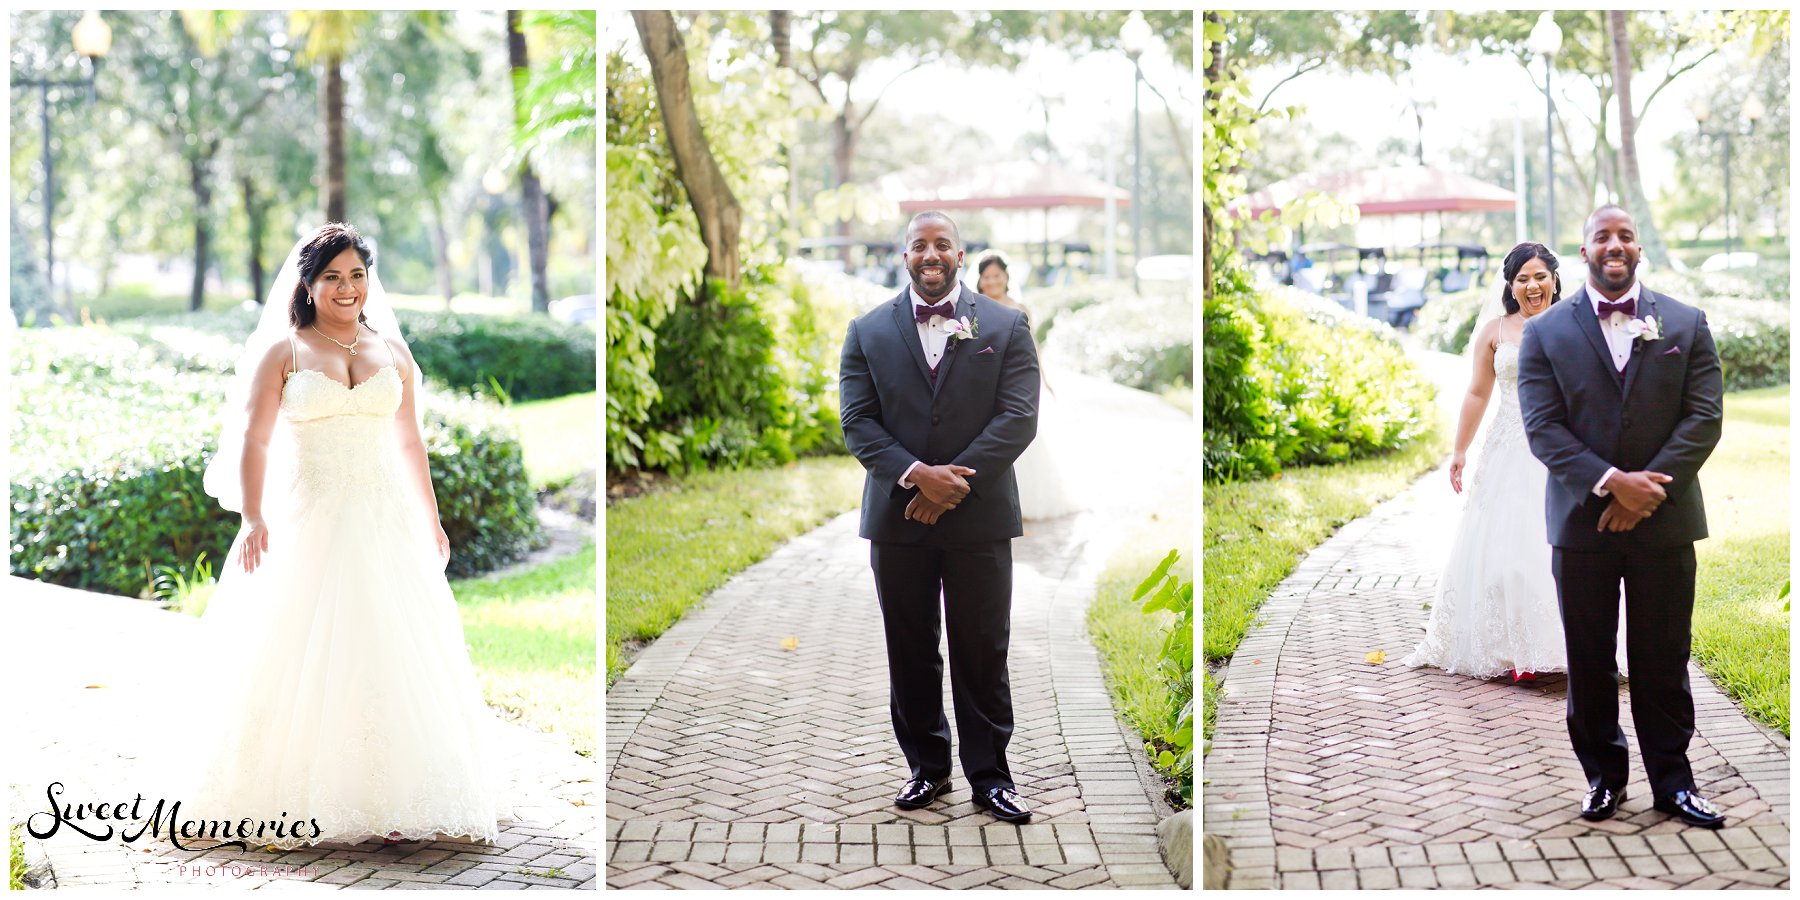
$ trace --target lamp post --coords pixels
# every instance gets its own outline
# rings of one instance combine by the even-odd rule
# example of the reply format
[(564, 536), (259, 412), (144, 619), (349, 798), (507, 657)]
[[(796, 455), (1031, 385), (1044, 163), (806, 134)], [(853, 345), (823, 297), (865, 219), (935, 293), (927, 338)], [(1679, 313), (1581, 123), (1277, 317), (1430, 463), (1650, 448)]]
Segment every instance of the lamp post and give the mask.
[(1748, 124), (1744, 131), (1722, 127), (1716, 131), (1707, 131), (1704, 126), (1712, 111), (1703, 97), (1696, 97), (1691, 111), (1700, 127), (1699, 132), (1703, 137), (1715, 137), (1722, 140), (1723, 148), (1725, 242), (1724, 251), (1729, 265), (1729, 258), (1734, 248), (1731, 200), (1731, 139), (1734, 134), (1746, 136), (1753, 134), (1757, 122), (1766, 111), (1756, 96), (1749, 96), (1739, 111)]
[(52, 125), (50, 88), (59, 86), (86, 87), (90, 104), (97, 99), (96, 79), (102, 59), (110, 51), (111, 29), (95, 10), (89, 10), (72, 30), (71, 38), (74, 49), (88, 62), (88, 73), (85, 78), (63, 79), (41, 78), (24, 78), (13, 72), (12, 87), (35, 87), (39, 89), (41, 102), (42, 162), (44, 173), (44, 228), (46, 271), (46, 281), (53, 302), (55, 297), (54, 252), (54, 193), (55, 187), (52, 152)]
[(1552, 12), (1547, 10), (1542, 13), (1527, 39), (1528, 48), (1532, 54), (1540, 56), (1544, 59), (1545, 75), (1544, 89), (1546, 105), (1546, 197), (1547, 203), (1545, 244), (1555, 253), (1556, 239), (1556, 227), (1554, 189), (1554, 170), (1553, 103), (1551, 91), (1551, 84), (1554, 55), (1559, 51), (1563, 38), (1561, 30), (1554, 22)]
[(1133, 116), (1134, 153), (1131, 211), (1133, 238), (1133, 293), (1141, 293), (1138, 270), (1142, 257), (1141, 199), (1142, 193), (1142, 150), (1139, 95), (1142, 79), (1140, 57), (1147, 48), (1152, 35), (1151, 30), (1140, 11), (1133, 10), (1120, 32), (1121, 44), (1134, 65)]

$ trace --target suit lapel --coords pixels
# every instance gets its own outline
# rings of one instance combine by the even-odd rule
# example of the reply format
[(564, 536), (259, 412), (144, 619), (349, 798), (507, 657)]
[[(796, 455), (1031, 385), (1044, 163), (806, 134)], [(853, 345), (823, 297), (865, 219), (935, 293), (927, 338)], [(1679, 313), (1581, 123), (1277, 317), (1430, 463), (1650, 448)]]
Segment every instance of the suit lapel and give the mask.
[[(1644, 341), (1633, 339), (1629, 361), (1626, 369), (1623, 390), (1624, 399), (1628, 401), (1632, 389), (1642, 368), (1645, 354), (1641, 352)], [(1640, 287), (1639, 319), (1643, 319), (1647, 316), (1655, 316), (1660, 326), (1661, 319), (1657, 312), (1656, 303), (1657, 295), (1648, 289)]]
[(1584, 286), (1569, 299), (1575, 303), (1575, 314), (1580, 328), (1599, 357), (1605, 372), (1611, 377), (1615, 384), (1619, 384), (1619, 374), (1590, 298)]
[(931, 374), (917, 330), (917, 322), (912, 310), (910, 288), (903, 288), (900, 295), (892, 304), (894, 322), (896, 331), (902, 343), (908, 347), (910, 355), (917, 366), (922, 377), (929, 385), (931, 381)]
[[(940, 360), (937, 376), (933, 388), (934, 398), (947, 381), (952, 364), (958, 355), (957, 348), (962, 341), (953, 336), (946, 342), (944, 353)], [(954, 311), (957, 318), (972, 317), (973, 301), (959, 285), (957, 303)]]

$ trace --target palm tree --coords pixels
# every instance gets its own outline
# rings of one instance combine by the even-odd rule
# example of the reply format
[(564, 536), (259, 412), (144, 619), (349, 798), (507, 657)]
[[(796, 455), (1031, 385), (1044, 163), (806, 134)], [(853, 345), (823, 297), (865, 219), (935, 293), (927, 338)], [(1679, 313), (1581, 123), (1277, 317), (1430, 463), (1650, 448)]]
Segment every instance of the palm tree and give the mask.
[(346, 221), (347, 213), (347, 183), (344, 144), (344, 85), (342, 71), (343, 59), (355, 46), (364, 27), (372, 21), (373, 14), (367, 11), (347, 10), (302, 11), (291, 12), (289, 19), (289, 31), (296, 37), (303, 36), (307, 39), (300, 59), (309, 62), (322, 62), (324, 76), (320, 83), (322, 110), (326, 132), (324, 184), (326, 220), (336, 222)]
[[(547, 313), (549, 304), (547, 276), (548, 234), (548, 208), (543, 190), (530, 163), (529, 156), (520, 160), (519, 171), (527, 229), (532, 285), (532, 311)], [(521, 130), (526, 120), (526, 106), (524, 100), (529, 71), (525, 38), (520, 28), (520, 15), (518, 10), (507, 10), (506, 16), (509, 59), (512, 71), (515, 106), (515, 131)]]

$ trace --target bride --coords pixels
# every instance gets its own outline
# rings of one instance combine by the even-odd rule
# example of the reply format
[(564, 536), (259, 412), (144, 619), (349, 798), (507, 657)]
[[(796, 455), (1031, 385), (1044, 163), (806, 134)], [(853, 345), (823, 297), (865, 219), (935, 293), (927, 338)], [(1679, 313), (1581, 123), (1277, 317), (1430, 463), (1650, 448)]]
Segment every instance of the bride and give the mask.
[[(1066, 468), (1057, 456), (1059, 408), (1047, 376), (1041, 375), (1044, 389), (1040, 392), (1037, 435), (1013, 465), (1023, 519), (1049, 519), (1071, 514), (1083, 508), (1076, 496)], [(977, 259), (978, 291), (986, 297), (1024, 313), (1029, 327), (1036, 328), (1030, 310), (1009, 293), (1010, 281), (1006, 260), (998, 250), (989, 250)], [(1045, 370), (1041, 351), (1039, 356), (1040, 374)]]
[[(1545, 311), (1562, 296), (1556, 258), (1544, 245), (1528, 242), (1517, 245), (1504, 259), (1502, 297), (1505, 315), (1488, 321), (1471, 340), (1475, 358), (1473, 375), (1461, 411), (1449, 473), (1452, 489), (1461, 494), (1469, 447), (1496, 387), (1500, 402), (1488, 429), (1448, 560), (1439, 581), (1424, 639), (1404, 662), (1410, 667), (1431, 666), (1452, 673), (1486, 678), (1509, 674), (1516, 684), (1535, 680), (1535, 673), (1566, 671), (1566, 650), (1552, 568), (1544, 509), (1547, 468), (1530, 453), (1523, 426), (1517, 390), (1519, 344), (1527, 321)], [(1622, 634), (1618, 642), (1622, 672), (1625, 643)]]
[(446, 576), (449, 542), (441, 526), (421, 434), (420, 375), (374, 271), (374, 252), (354, 227), (332, 222), (298, 244), (281, 271), (231, 384), (219, 452), (206, 471), (206, 490), (243, 518), (225, 570), (200, 625), (200, 645), (210, 672), (228, 673), (206, 719), (219, 724), (206, 740), (188, 809), (195, 819), (272, 823), (253, 843), (283, 847), (370, 839), (497, 838), (504, 808), (490, 728)]

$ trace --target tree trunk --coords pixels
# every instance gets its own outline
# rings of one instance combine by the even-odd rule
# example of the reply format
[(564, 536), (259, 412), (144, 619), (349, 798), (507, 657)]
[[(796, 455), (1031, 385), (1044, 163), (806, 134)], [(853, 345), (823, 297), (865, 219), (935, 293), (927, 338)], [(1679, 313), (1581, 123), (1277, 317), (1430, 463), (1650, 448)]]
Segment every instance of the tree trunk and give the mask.
[(322, 86), (323, 112), (326, 128), (325, 211), (327, 222), (342, 222), (347, 220), (347, 187), (344, 139), (344, 89), (341, 55), (333, 54), (325, 60), (325, 78)]
[[(1212, 206), (1203, 203), (1203, 300), (1211, 298), (1213, 291), (1213, 256), (1214, 218)], [(1204, 71), (1205, 105), (1210, 109), (1216, 98), (1215, 85), (1221, 76), (1222, 68), (1223, 42), (1215, 42), (1211, 44), (1209, 64)], [(1217, 24), (1221, 21), (1217, 14), (1209, 11), (1205, 13), (1205, 22)]]
[(1627, 29), (1627, 11), (1611, 10), (1607, 13), (1611, 26), (1615, 91), (1619, 100), (1621, 141), (1619, 148), (1619, 166), (1624, 183), (1626, 204), (1637, 226), (1639, 241), (1646, 257), (1654, 266), (1669, 267), (1669, 253), (1654, 223), (1652, 211), (1642, 187), (1635, 140), (1636, 121), (1631, 99), (1632, 60)]
[[(788, 239), (797, 207), (796, 183), (793, 166), (792, 148), (785, 142), (778, 147), (778, 155), (786, 181), (784, 188), (785, 210), (782, 220), (782, 227), (778, 233), (778, 249), (785, 258), (792, 252)], [(790, 80), (781, 82), (784, 96), (794, 74), (791, 41), (791, 11), (775, 10), (770, 12), (770, 32), (778, 70), (786, 70), (789, 74), (783, 77)]]
[(722, 279), (735, 290), (740, 278), (739, 235), (741, 224), (741, 209), (709, 148), (693, 101), (685, 46), (670, 12), (658, 11), (633, 11), (632, 15), (651, 68), (666, 138), (676, 162), (677, 172), (698, 219), (702, 238), (708, 250), (706, 276)]
[(203, 308), (206, 271), (209, 264), (210, 236), (210, 209), (211, 191), (207, 169), (210, 161), (203, 157), (190, 157), (190, 184), (195, 198), (194, 211), (194, 266), (190, 298), (190, 311), (199, 311)]
[(428, 201), (432, 213), (431, 236), (437, 266), (439, 290), (445, 300), (445, 311), (451, 311), (454, 293), (453, 284), (453, 273), (448, 251), (448, 236), (441, 199), (436, 192), (428, 192)]
[[(529, 161), (523, 160), (519, 168), (530, 260), (532, 291), (532, 308), (534, 312), (547, 313), (549, 304), (547, 274), (548, 236), (548, 212), (543, 189)], [(525, 110), (520, 95), (525, 86), (528, 70), (527, 47), (520, 25), (519, 10), (507, 10), (506, 17), (508, 32), (508, 47), (515, 104), (515, 120), (523, 120)]]
[[(850, 183), (855, 144), (855, 135), (852, 116), (854, 105), (846, 90), (846, 100), (833, 125), (834, 188)], [(836, 235), (842, 239), (850, 236), (851, 224), (848, 219), (840, 218), (835, 227)], [(840, 250), (842, 261), (847, 271), (852, 263), (851, 247), (846, 243)]]
[(266, 223), (267, 210), (256, 195), (254, 181), (249, 175), (242, 175), (239, 180), (248, 227), (247, 231), (248, 247), (247, 260), (252, 289), (252, 300), (259, 304), (265, 303), (264, 286), (264, 273), (261, 254)]

